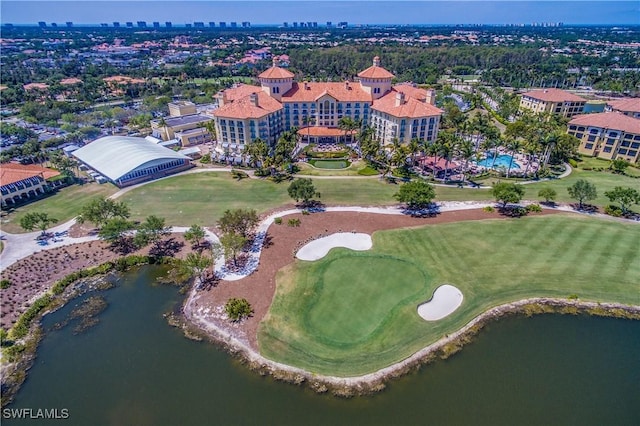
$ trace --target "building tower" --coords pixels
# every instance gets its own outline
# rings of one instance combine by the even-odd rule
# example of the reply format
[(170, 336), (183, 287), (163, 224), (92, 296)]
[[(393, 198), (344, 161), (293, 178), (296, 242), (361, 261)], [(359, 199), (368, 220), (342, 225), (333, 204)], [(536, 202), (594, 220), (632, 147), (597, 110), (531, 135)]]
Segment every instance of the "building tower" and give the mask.
[(274, 56), (272, 64), (272, 67), (263, 72), (258, 76), (263, 91), (275, 99), (281, 101), (281, 96), (292, 88), (293, 82), (294, 74), (282, 68), (278, 67), (276, 58)]
[(362, 89), (371, 95), (373, 100), (378, 99), (391, 90), (392, 85), (391, 84), (394, 75), (380, 66), (380, 58), (375, 55), (372, 66), (363, 71), (358, 74), (360, 85)]

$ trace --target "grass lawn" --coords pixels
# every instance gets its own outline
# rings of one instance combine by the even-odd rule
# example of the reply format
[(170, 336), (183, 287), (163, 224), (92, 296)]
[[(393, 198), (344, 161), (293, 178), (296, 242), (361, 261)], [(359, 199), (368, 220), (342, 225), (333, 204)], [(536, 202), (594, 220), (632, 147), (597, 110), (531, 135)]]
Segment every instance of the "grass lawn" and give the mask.
[[(251, 179), (235, 180), (227, 173), (199, 173), (179, 176), (151, 183), (131, 191), (119, 199), (129, 205), (133, 219), (142, 219), (151, 214), (164, 217), (170, 225), (188, 226), (195, 223), (205, 226), (211, 226), (219, 219), (225, 210), (236, 208), (250, 208), (263, 212), (282, 205), (295, 203), (286, 192), (290, 182), (275, 183), (265, 180)], [(393, 194), (397, 191), (397, 185), (390, 185), (375, 179), (319, 179), (314, 181), (315, 188), (321, 193), (321, 201), (328, 204), (355, 205), (371, 205), (394, 204)]]
[[(400, 361), (418, 350), (459, 329), (473, 318), (493, 306), (534, 296), (566, 297), (575, 294), (582, 300), (640, 304), (640, 226), (577, 216), (554, 215), (508, 220), (491, 220), (425, 226), (418, 229), (375, 232), (373, 249), (364, 253), (335, 248), (325, 258), (315, 262), (298, 261), (278, 272), (276, 294), (268, 315), (260, 326), (258, 338), (261, 352), (271, 359), (322, 374), (349, 376), (371, 372)], [(453, 284), (463, 292), (464, 300), (460, 308), (445, 319), (427, 323), (417, 315), (417, 305), (430, 299), (434, 290), (444, 283)]]
[(17, 208), (6, 215), (2, 215), (2, 227), (6, 232), (15, 233), (26, 232), (19, 226), (20, 218), (29, 212), (46, 212), (52, 217), (57, 218), (60, 224), (71, 219), (77, 215), (84, 204), (94, 198), (102, 196), (108, 196), (116, 192), (119, 188), (109, 183), (102, 184), (92, 183), (81, 185), (74, 185), (61, 189), (56, 193), (44, 198)]

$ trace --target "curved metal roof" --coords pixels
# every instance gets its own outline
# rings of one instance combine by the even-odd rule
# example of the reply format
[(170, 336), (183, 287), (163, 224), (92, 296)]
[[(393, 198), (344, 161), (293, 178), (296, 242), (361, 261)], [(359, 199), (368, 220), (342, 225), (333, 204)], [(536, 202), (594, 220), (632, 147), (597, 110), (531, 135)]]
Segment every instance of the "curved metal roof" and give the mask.
[(100, 138), (73, 152), (73, 156), (108, 178), (115, 181), (131, 171), (147, 163), (178, 159), (189, 160), (186, 156), (142, 138), (121, 136), (109, 136)]

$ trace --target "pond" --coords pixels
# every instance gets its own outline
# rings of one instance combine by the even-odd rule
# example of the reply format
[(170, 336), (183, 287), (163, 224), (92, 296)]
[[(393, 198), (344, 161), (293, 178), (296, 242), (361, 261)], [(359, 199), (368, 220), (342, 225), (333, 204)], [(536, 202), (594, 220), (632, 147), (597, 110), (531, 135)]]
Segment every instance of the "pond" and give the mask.
[[(277, 382), (253, 373), (214, 345), (187, 340), (178, 329), (168, 326), (163, 314), (175, 308), (183, 300), (174, 287), (153, 284), (161, 269), (144, 267), (128, 273), (118, 280), (117, 287), (102, 293), (109, 305), (101, 315), (99, 324), (76, 336), (71, 326), (58, 330), (50, 330), (54, 324), (63, 320), (82, 299), (76, 300), (44, 319), (43, 325), (48, 331), (40, 346), (35, 364), (10, 409), (29, 408), (68, 409), (69, 419), (51, 420), (51, 424), (80, 425), (134, 424), (177, 425), (219, 424), (226, 425), (259, 424), (297, 425), (360, 424), (366, 425), (461, 424), (548, 425), (552, 424), (611, 425), (640, 425), (640, 322), (592, 317), (548, 315), (530, 318), (514, 317), (492, 324), (470, 345), (446, 361), (438, 361), (389, 384), (387, 390), (369, 397), (342, 399), (317, 394), (303, 387)], [(33, 420), (20, 421), (3, 419), (3, 425), (36, 424)]]

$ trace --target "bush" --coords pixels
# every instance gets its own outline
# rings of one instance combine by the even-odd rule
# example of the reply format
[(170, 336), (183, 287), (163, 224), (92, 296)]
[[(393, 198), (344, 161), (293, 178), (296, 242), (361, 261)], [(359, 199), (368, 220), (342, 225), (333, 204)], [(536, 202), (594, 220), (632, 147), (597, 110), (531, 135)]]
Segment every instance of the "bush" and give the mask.
[(277, 217), (274, 219), (274, 223), (278, 225), (282, 224), (282, 219), (281, 217)]
[(621, 217), (623, 214), (622, 210), (620, 207), (613, 205), (607, 205), (604, 210), (605, 214), (615, 217)]
[(578, 295), (576, 294), (572, 294), (568, 296), (568, 299), (572, 300), (576, 300), (578, 299)]
[(249, 302), (245, 298), (240, 299), (234, 298), (230, 298), (225, 305), (225, 310), (230, 319), (235, 322), (239, 321), (252, 315), (254, 311)]
[(568, 162), (569, 163), (571, 167), (576, 168), (578, 167), (578, 162), (574, 159), (569, 159)]
[(209, 152), (201, 157), (200, 162), (204, 164), (208, 164), (211, 163), (211, 156)]
[(6, 289), (11, 286), (11, 281), (7, 279), (2, 279), (0, 282), (0, 289)]
[(300, 219), (294, 218), (288, 220), (288, 226), (293, 227), (299, 227), (301, 223)]
[(231, 172), (232, 177), (238, 180), (245, 179), (243, 178), (248, 178), (249, 176), (248, 174), (244, 172), (239, 170), (233, 169)]
[(486, 206), (485, 208), (484, 206), (482, 210), (486, 212), (490, 212), (490, 213), (495, 211), (495, 208), (491, 206)]
[(10, 331), (10, 337), (13, 341), (19, 339), (27, 335), (32, 320), (43, 310), (48, 307), (52, 300), (52, 296), (50, 294), (46, 294), (35, 301), (31, 307), (20, 316), (13, 327)]
[(255, 170), (254, 175), (258, 177), (263, 177), (270, 176), (270, 172), (268, 169), (260, 168)]
[(531, 204), (526, 207), (527, 212), (533, 212), (538, 213), (542, 212), (542, 208), (540, 205), (536, 204)]
[(302, 215), (309, 215), (310, 213), (309, 211), (305, 209), (306, 210), (302, 210)]

